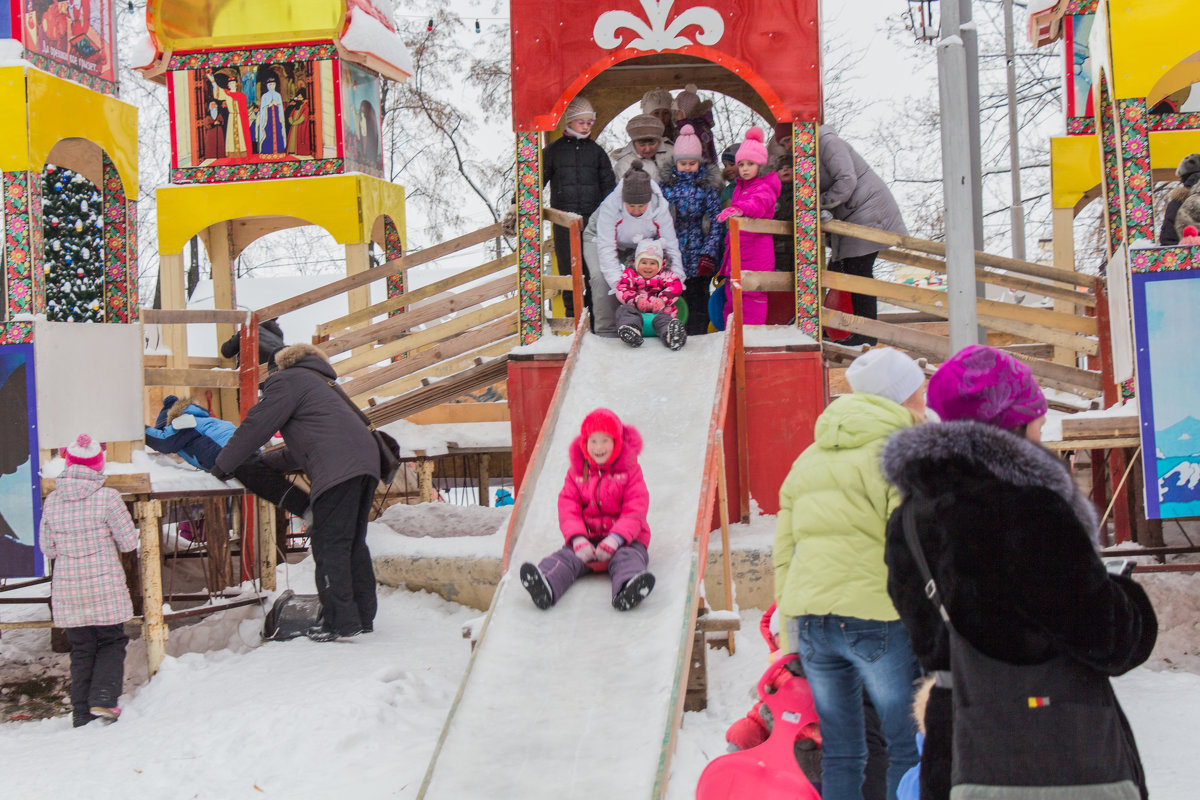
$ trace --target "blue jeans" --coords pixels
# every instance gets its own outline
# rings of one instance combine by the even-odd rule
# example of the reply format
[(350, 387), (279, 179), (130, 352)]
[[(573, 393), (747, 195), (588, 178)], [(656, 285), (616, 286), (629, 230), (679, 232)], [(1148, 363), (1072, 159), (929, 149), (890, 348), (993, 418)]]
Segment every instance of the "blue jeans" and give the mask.
[(788, 634), (801, 657), (820, 720), (822, 739), (822, 800), (860, 800), (868, 754), (861, 691), (865, 687), (879, 715), (888, 747), (887, 798), (895, 800), (900, 777), (920, 760), (915, 744), (916, 725), (912, 715), (913, 686), (919, 672), (905, 628), (900, 621), (885, 622), (832, 615), (809, 616), (788, 620)]

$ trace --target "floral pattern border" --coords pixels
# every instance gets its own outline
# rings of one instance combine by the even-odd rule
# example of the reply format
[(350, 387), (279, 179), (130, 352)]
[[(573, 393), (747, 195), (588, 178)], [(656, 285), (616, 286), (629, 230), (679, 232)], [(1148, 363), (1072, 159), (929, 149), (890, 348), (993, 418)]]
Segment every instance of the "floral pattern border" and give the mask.
[(1122, 249), (1124, 242), (1124, 233), (1117, 140), (1118, 140), (1114, 111), (1103, 75), (1100, 86), (1099, 124), (1102, 152), (1102, 174), (1108, 236), (1108, 253), (1110, 257)]
[(40, 294), (44, 305), (44, 294), (39, 291), (42, 277), (40, 273), (41, 253), (34, 246), (32, 231), (40, 226), (40, 203), (35, 206), (32, 193), (30, 174), (24, 171), (2, 172), (5, 219), (5, 252), (7, 316), (40, 313), (43, 309), (37, 303)]
[[(401, 258), (404, 253), (404, 245), (397, 226), (390, 216), (384, 216), (384, 260), (388, 262)], [(404, 293), (406, 289), (404, 272), (389, 276), (386, 280), (386, 296), (390, 298)], [(398, 309), (393, 314), (400, 313), (405, 309)]]
[(113, 96), (118, 96), (118, 83), (108, 81), (56, 61), (43, 55), (26, 50), (24, 58), (39, 69), (56, 77), (72, 81), (94, 91)]
[(1151, 131), (1164, 131), (1193, 130), (1200, 129), (1200, 113), (1182, 113), (1150, 114), (1149, 119), (1149, 126)]
[(129, 251), (126, 237), (128, 230), (126, 218), (128, 203), (119, 174), (110, 158), (105, 153), (103, 157), (102, 180), (104, 227), (103, 233), (104, 259), (104, 321), (110, 323), (129, 323), (131, 318), (131, 310), (129, 302), (129, 288), (132, 281), (129, 272)]
[(1095, 131), (1095, 119), (1087, 117), (1067, 117), (1067, 135), (1094, 135)]
[(1130, 250), (1130, 269), (1132, 273), (1150, 273), (1176, 271), (1200, 270), (1200, 246), (1191, 247), (1165, 247)]
[(230, 66), (296, 62), (316, 60), (332, 60), (338, 57), (337, 49), (331, 41), (312, 44), (232, 50), (213, 50), (179, 54), (174, 54), (168, 62), (167, 70), (214, 68)]
[(171, 171), (171, 184), (197, 184), (317, 176), (343, 173), (345, 169), (345, 161), (339, 158), (299, 161), (287, 161), (226, 165), (175, 169)]
[(793, 124), (792, 147), (794, 186), (794, 228), (796, 263), (795, 281), (796, 297), (796, 323), (802, 333), (819, 340), (819, 300), (820, 294), (818, 260), (819, 230), (818, 191), (817, 127), (815, 122), (798, 122)]
[(1064, 13), (1064, 16), (1069, 15), (1094, 14), (1099, 0), (1070, 0)]
[(0, 322), (0, 344), (28, 344), (33, 342), (33, 326), (31, 322), (23, 321), (16, 322)]
[(521, 344), (530, 344), (541, 337), (543, 326), (542, 263), (541, 242), (541, 159), (540, 134), (536, 131), (517, 132), (516, 139), (517, 237), (519, 296), (519, 333)]
[(1120, 127), (1120, 153), (1122, 198), (1126, 227), (1125, 234), (1127, 241), (1132, 242), (1140, 239), (1150, 242), (1155, 242), (1152, 189), (1153, 183), (1150, 162), (1150, 153), (1147, 111), (1144, 98), (1128, 98), (1119, 100), (1117, 106), (1117, 120)]

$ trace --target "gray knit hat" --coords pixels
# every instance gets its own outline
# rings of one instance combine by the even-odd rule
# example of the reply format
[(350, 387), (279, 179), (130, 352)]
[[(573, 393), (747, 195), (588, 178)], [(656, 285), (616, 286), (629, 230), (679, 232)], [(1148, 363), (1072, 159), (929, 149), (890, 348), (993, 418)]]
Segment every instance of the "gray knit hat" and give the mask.
[(645, 93), (640, 102), (641, 110), (643, 114), (652, 114), (655, 110), (664, 109), (670, 110), (672, 107), (673, 99), (671, 93), (667, 89), (659, 88), (655, 88)]
[(624, 203), (633, 204), (642, 204), (649, 203), (653, 195), (650, 175), (645, 172), (642, 162), (634, 160), (622, 181), (621, 197)]
[(1189, 175), (1200, 172), (1200, 154), (1192, 153), (1185, 157), (1180, 163), (1176, 170), (1176, 175), (1181, 179), (1186, 179)]
[(661, 139), (665, 128), (663, 122), (654, 116), (647, 114), (641, 114), (633, 117), (627, 124), (626, 131), (632, 141), (644, 139)]
[(595, 112), (590, 102), (584, 96), (576, 96), (568, 105), (564, 113), (562, 121), (564, 126), (577, 119), (582, 119), (595, 120), (596, 116)]

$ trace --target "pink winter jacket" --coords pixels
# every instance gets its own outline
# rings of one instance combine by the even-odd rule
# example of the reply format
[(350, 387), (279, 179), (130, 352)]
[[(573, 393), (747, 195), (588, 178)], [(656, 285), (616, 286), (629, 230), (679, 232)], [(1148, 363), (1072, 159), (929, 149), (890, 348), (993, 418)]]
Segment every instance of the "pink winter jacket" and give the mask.
[(649, 547), (650, 531), (647, 521), (649, 498), (647, 486), (637, 459), (643, 447), (643, 440), (636, 428), (625, 424), (622, 446), (614, 461), (597, 466), (586, 453), (586, 442), (582, 436), (576, 437), (569, 450), (570, 466), (558, 502), (560, 528), (568, 545), (574, 537), (582, 535), (595, 544), (611, 533), (617, 533), (627, 545), (637, 540)]
[(616, 296), (620, 303), (627, 305), (631, 304), (641, 313), (666, 313), (673, 317), (677, 317), (676, 299), (682, 295), (682, 284), (678, 276), (668, 269), (661, 270), (658, 275), (648, 279), (644, 278), (634, 268), (625, 268), (615, 287)]
[[(773, 172), (748, 180), (737, 179), (729, 207), (737, 207), (745, 218), (773, 219), (775, 213), (777, 201), (781, 191), (781, 183), (777, 173)], [(743, 271), (770, 271), (774, 269), (775, 259), (773, 234), (755, 233), (741, 231), (740, 236), (740, 247), (741, 267)], [(731, 250), (727, 243), (721, 271), (721, 275), (729, 275), (731, 271)]]
[(51, 598), (52, 615), (55, 626), (65, 628), (123, 623), (134, 616), (124, 570), (118, 552), (130, 552), (138, 547), (138, 532), (118, 492), (102, 486), (105, 476), (85, 466), (73, 464), (58, 479), (56, 489), (46, 497), (40, 524), (40, 547), (45, 557), (54, 559)]

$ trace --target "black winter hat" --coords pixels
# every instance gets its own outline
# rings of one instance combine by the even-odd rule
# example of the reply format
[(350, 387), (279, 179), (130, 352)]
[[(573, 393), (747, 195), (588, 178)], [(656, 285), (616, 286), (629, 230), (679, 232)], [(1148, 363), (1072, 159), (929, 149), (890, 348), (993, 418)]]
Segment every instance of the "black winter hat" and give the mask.
[(1180, 163), (1176, 170), (1177, 176), (1181, 179), (1185, 179), (1193, 174), (1200, 173), (1200, 154), (1192, 153), (1185, 157)]
[(622, 187), (622, 201), (629, 204), (642, 204), (649, 203), (653, 195), (650, 175), (644, 171), (643, 164), (635, 159), (623, 178)]

